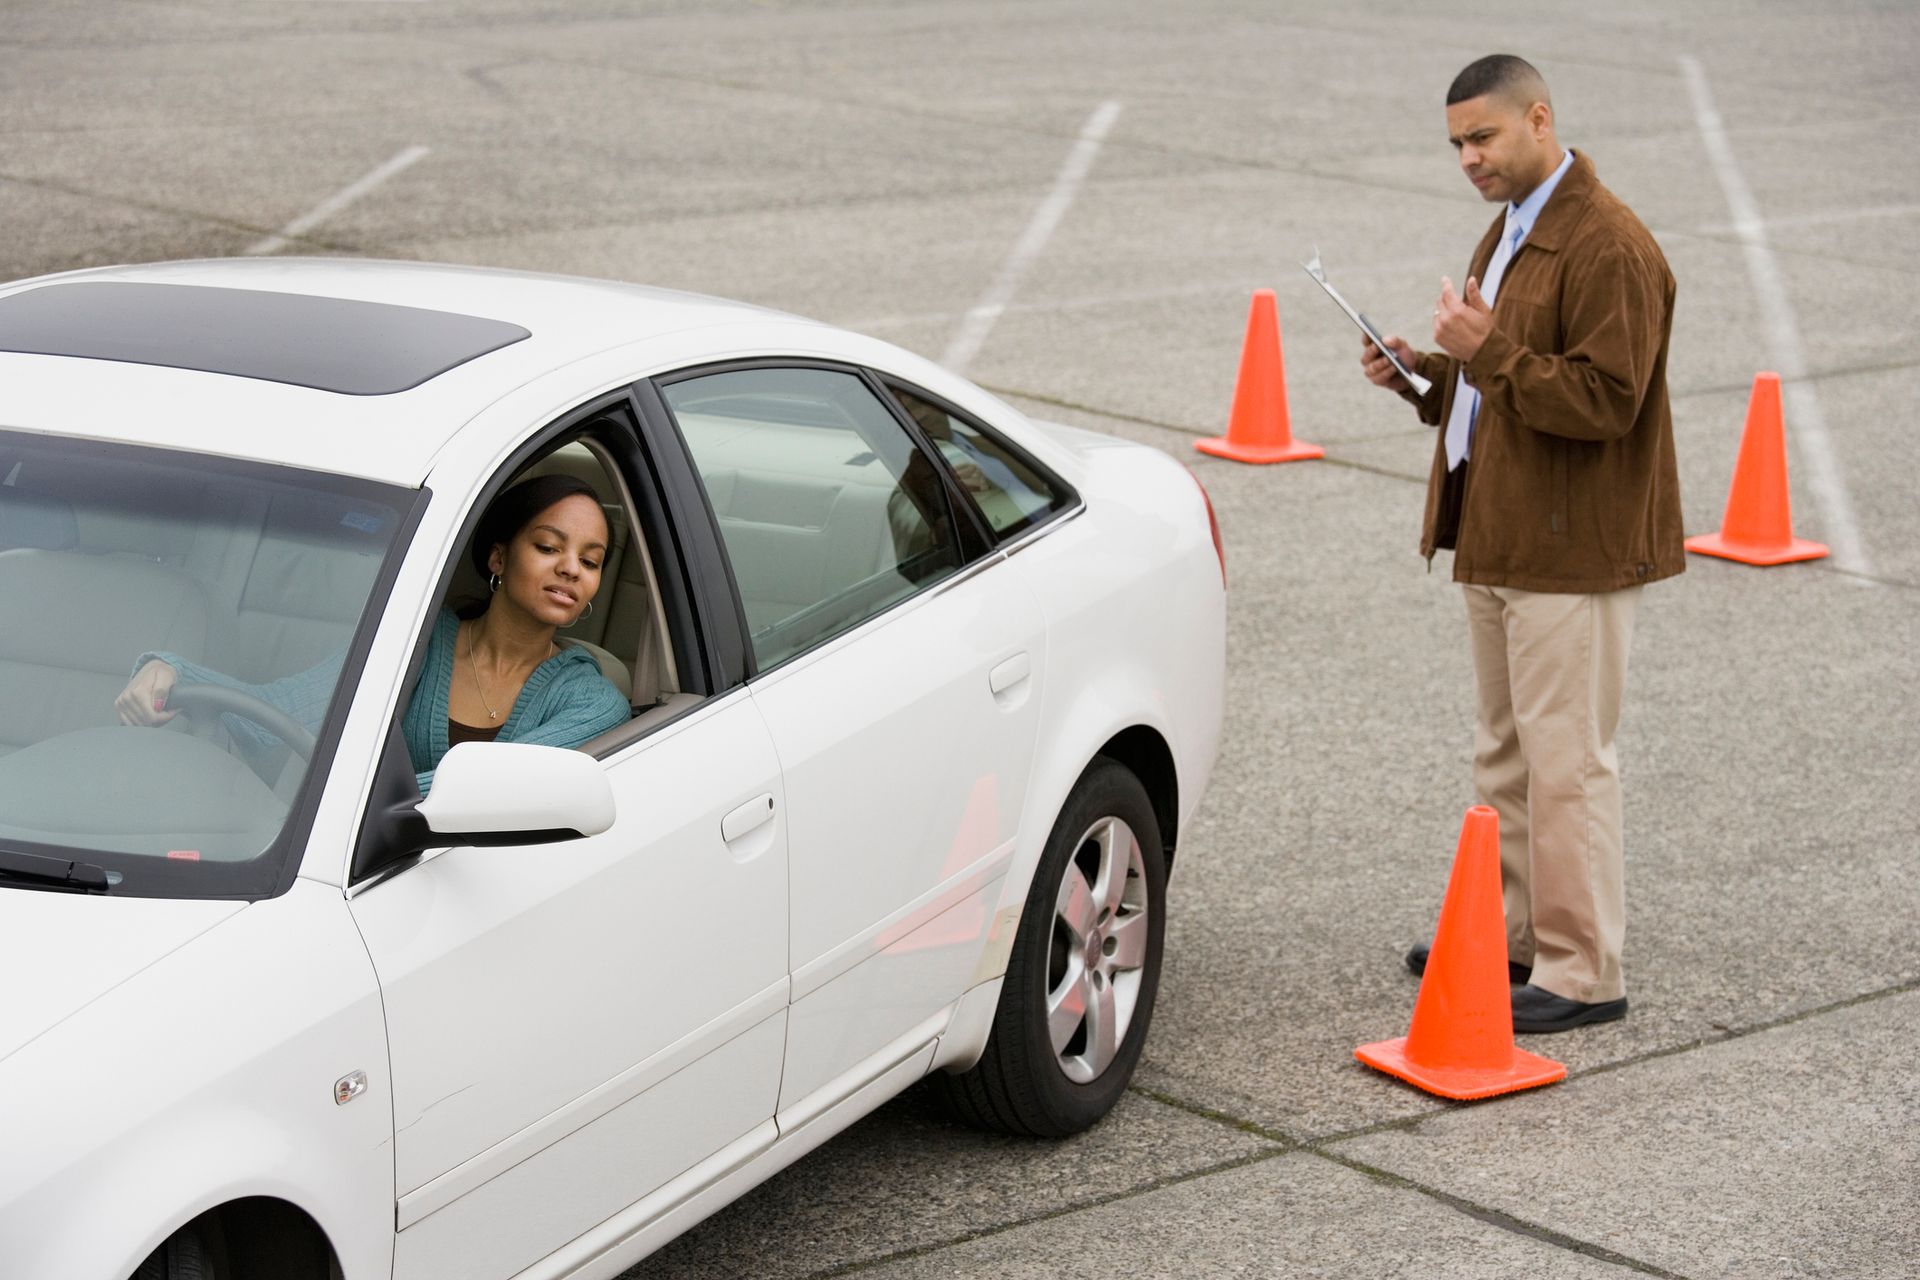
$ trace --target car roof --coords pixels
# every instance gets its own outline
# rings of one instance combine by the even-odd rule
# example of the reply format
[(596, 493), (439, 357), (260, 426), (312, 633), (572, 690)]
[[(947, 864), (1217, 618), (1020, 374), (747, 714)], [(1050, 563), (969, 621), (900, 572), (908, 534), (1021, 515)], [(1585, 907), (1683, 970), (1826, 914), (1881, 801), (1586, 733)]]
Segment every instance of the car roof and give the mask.
[[(0, 428), (91, 437), (276, 462), (410, 485), (420, 483), (438, 452), (480, 411), (533, 380), (598, 352), (635, 346), (634, 369), (646, 367), (646, 343), (705, 329), (779, 330), (788, 345), (831, 349), (855, 335), (749, 304), (668, 290), (562, 276), (435, 264), (276, 258), (164, 263), (64, 273), (0, 287)], [(741, 344), (715, 337), (715, 355)]]

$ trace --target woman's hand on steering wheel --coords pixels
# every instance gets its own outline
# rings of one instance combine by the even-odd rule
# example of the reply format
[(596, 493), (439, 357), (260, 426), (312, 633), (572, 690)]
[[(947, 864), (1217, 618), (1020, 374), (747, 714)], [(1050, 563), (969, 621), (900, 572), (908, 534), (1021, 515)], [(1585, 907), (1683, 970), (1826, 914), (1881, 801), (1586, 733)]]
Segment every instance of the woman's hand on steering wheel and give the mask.
[(165, 724), (178, 714), (177, 710), (168, 708), (168, 701), (177, 680), (177, 671), (164, 661), (153, 659), (142, 666), (116, 698), (114, 705), (122, 725), (152, 727)]

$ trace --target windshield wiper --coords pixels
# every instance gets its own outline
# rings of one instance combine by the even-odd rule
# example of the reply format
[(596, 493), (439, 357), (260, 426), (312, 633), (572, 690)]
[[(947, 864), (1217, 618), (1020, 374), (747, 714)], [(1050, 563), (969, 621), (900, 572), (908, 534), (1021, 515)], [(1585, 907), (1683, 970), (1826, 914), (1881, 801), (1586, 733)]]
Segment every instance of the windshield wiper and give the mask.
[(0, 881), (13, 880), (48, 886), (71, 892), (106, 892), (109, 888), (108, 872), (98, 865), (51, 856), (10, 850), (0, 850)]

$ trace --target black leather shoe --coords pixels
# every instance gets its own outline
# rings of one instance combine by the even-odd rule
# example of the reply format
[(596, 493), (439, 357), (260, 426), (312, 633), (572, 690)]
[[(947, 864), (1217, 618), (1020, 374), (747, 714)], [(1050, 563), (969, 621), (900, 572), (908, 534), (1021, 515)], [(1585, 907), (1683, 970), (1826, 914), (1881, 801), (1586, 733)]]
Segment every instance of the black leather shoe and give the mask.
[[(1417, 976), (1423, 976), (1430, 952), (1430, 945), (1424, 944), (1417, 944), (1409, 950), (1405, 958), (1406, 965), (1410, 972)], [(1528, 982), (1530, 975), (1530, 966), (1524, 966), (1510, 960), (1507, 966), (1511, 985), (1522, 985)]]
[(1588, 1024), (1618, 1020), (1626, 1014), (1628, 1006), (1626, 998), (1596, 1003), (1585, 1003), (1562, 997), (1531, 985), (1520, 985), (1511, 992), (1513, 1029), (1517, 1032), (1548, 1033), (1567, 1031)]

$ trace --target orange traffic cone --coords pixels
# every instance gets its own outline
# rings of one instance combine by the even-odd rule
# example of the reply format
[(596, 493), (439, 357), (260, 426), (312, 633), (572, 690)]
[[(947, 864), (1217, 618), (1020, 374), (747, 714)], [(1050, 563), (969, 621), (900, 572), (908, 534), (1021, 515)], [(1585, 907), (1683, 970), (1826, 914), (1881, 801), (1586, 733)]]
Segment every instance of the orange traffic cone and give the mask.
[(1283, 361), (1275, 293), (1264, 288), (1253, 295), (1227, 435), (1197, 440), (1194, 447), (1204, 453), (1246, 463), (1263, 464), (1322, 458), (1325, 450), (1316, 445), (1294, 441), (1290, 434)]
[(1720, 532), (1686, 539), (1685, 546), (1688, 551), (1764, 566), (1821, 558), (1830, 554), (1826, 545), (1793, 537), (1792, 528), (1780, 380), (1778, 373), (1766, 372), (1756, 374), (1741, 444)]
[(1407, 1037), (1363, 1045), (1354, 1051), (1360, 1061), (1438, 1095), (1458, 1099), (1476, 1099), (1552, 1083), (1565, 1078), (1565, 1065), (1514, 1047), (1499, 859), (1498, 815), (1490, 806), (1473, 806), (1466, 814), (1451, 875)]

